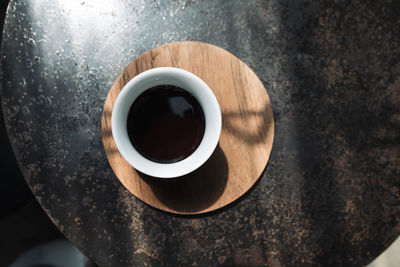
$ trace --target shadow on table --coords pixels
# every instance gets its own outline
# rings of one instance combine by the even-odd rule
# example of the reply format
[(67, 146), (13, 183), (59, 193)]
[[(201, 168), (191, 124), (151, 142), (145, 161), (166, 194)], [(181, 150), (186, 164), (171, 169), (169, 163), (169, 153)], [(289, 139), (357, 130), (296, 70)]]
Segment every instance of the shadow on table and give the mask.
[[(251, 145), (255, 145), (265, 143), (265, 138), (273, 124), (273, 117), (271, 103), (267, 101), (262, 108), (258, 110), (242, 110), (231, 112), (223, 112), (222, 116), (224, 127), (224, 129), (237, 138), (246, 143)], [(257, 120), (257, 124), (250, 125), (249, 122), (254, 121), (252, 120)], [(244, 121), (248, 124), (237, 124), (237, 122), (242, 122)]]
[[(294, 125), (289, 142), (297, 153), (302, 174), (295, 183), (300, 184), (302, 214), (310, 225), (295, 230), (303, 233), (301, 242), (289, 239), (288, 252), (294, 255), (287, 264), (292, 265), (305, 259), (307, 264), (329, 266), (365, 265), (397, 237), (399, 231), (394, 227), (396, 202), (392, 198), (398, 191), (399, 142), (398, 127), (388, 119), (398, 114), (400, 105), (398, 71), (394, 58), (399, 58), (399, 53), (393, 50), (399, 42), (397, 22), (400, 5), (381, 2), (366, 4), (362, 1), (346, 2), (327, 4), (305, 1), (281, 1), (279, 7), (281, 11), (282, 37), (288, 41), (284, 48), (288, 59), (281, 64), (291, 85), (289, 92)], [(303, 249), (308, 253), (298, 253)]]
[(227, 184), (228, 174), (228, 164), (224, 153), (218, 144), (218, 146), (208, 161), (198, 169), (191, 173), (181, 177), (169, 179), (162, 179), (149, 176), (138, 172), (143, 181), (149, 185), (160, 202), (170, 209), (180, 213), (192, 213), (199, 212), (213, 205), (220, 197), (223, 193)]

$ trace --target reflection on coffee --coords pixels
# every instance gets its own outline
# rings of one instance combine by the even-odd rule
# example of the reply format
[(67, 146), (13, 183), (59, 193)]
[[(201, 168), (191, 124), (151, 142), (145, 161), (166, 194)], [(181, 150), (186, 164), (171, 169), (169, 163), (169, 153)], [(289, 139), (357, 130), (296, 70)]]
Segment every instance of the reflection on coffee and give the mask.
[(203, 110), (195, 97), (185, 90), (176, 86), (168, 85), (162, 85), (148, 89), (136, 98), (131, 107), (128, 115), (127, 126), (129, 138), (136, 150), (143, 156), (150, 160), (161, 163), (173, 163), (185, 159), (195, 151), (201, 142), (205, 131), (205, 120)]

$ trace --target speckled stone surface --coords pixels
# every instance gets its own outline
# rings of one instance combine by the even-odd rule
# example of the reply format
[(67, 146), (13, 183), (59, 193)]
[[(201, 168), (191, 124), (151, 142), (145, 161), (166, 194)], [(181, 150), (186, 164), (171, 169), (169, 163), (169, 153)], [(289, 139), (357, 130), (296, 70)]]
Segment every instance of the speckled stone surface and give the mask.
[[(201, 1), (197, 0), (149, 1), (32, 1), (12, 1), (8, 12), (2, 43), (2, 103), (9, 135), (25, 177), (36, 197), (59, 229), (92, 259), (102, 266), (216, 266), (297, 266), (302, 265), (343, 266), (367, 264), (388, 246), (400, 233), (400, 1), (277, 1)], [(100, 121), (103, 104), (111, 84), (126, 65), (141, 53), (157, 45), (180, 40), (195, 40), (215, 44), (233, 53), (249, 65), (259, 76), (270, 94), (275, 120), (275, 139), (270, 161), (262, 178), (242, 199), (219, 211), (201, 216), (181, 217), (158, 211), (137, 200), (119, 183), (108, 164), (101, 142)]]

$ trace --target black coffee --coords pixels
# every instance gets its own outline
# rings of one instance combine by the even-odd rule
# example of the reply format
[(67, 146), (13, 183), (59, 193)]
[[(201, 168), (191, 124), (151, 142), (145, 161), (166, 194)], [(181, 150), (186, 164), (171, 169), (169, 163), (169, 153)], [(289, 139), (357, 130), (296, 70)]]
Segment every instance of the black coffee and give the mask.
[(191, 94), (179, 87), (168, 85), (163, 85), (150, 88), (144, 92), (135, 100), (130, 109), (127, 122), (128, 133), (130, 140), (137, 151), (142, 155), (150, 160), (161, 163), (173, 163), (184, 159), (193, 153), (199, 145), (203, 137), (205, 129), (205, 120), (203, 111), (197, 100)]

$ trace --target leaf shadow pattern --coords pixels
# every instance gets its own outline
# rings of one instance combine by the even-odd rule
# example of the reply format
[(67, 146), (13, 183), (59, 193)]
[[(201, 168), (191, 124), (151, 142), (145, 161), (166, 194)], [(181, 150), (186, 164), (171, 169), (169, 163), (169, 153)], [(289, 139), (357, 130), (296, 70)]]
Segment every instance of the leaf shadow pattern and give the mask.
[[(265, 142), (266, 135), (269, 133), (269, 129), (273, 126), (273, 119), (271, 103), (266, 101), (263, 108), (259, 110), (243, 110), (231, 112), (224, 112), (222, 113), (224, 128), (231, 134), (250, 145), (256, 145)], [(249, 125), (249, 121), (253, 119), (257, 119), (262, 123), (257, 124), (257, 129), (254, 129), (254, 126)], [(243, 123), (245, 127), (241, 127), (237, 125), (235, 125), (237, 120), (239, 120)]]

